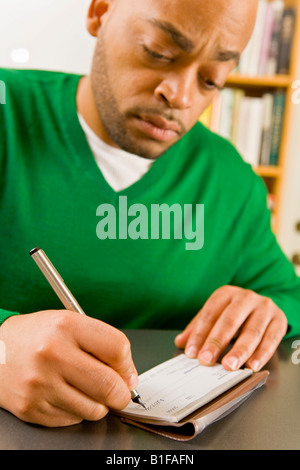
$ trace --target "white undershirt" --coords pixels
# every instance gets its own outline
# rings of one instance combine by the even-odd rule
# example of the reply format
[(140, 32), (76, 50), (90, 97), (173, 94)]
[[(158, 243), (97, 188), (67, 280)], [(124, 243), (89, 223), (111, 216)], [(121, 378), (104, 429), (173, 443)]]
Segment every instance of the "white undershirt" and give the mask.
[(117, 192), (122, 190), (130, 186), (141, 178), (151, 167), (155, 160), (146, 159), (111, 146), (102, 141), (93, 131), (88, 125), (80, 114), (78, 112), (78, 117), (89, 145), (96, 161), (104, 177), (110, 186)]

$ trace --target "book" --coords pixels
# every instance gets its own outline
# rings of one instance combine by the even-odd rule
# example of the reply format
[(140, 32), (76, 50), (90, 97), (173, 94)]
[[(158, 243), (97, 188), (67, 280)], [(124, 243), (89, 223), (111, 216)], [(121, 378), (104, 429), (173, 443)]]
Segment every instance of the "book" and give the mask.
[(226, 139), (230, 140), (231, 136), (231, 128), (233, 108), (234, 90), (229, 88), (224, 88), (220, 94), (221, 104), (219, 122), (219, 126), (218, 133)]
[(272, 76), (276, 74), (289, 74), (291, 55), (291, 51), (296, 21), (297, 10), (295, 7), (285, 6), (284, 0), (275, 0), (271, 1), (263, 0), (259, 0), (255, 26), (250, 40), (241, 57), (239, 65), (234, 73), (251, 76)]
[(281, 140), (283, 120), (284, 115), (285, 103), (285, 99), (286, 99), (284, 91), (278, 90), (274, 95), (274, 101), (272, 123), (271, 150), (270, 151), (270, 160), (269, 164), (273, 166), (277, 166), (279, 156)]
[(263, 109), (263, 102), (262, 98), (251, 97), (249, 98), (250, 102), (248, 118), (247, 126), (248, 128), (247, 135), (246, 148), (246, 152), (244, 156), (245, 160), (255, 169), (259, 164), (260, 151), (261, 147), (262, 131)]
[(272, 132), (272, 125), (273, 107), (274, 97), (272, 93), (267, 93), (263, 95), (263, 114), (262, 133), (262, 137), (260, 155), (260, 165), (265, 166), (269, 165), (270, 161), (271, 146)]
[(296, 11), (294, 8), (286, 8), (283, 13), (283, 15), (281, 27), (280, 42), (278, 59), (278, 63), (277, 74), (287, 74), (289, 73), (291, 54), (291, 50), (295, 25)]
[(212, 105), (209, 105), (204, 111), (201, 115), (199, 119), (199, 123), (200, 121), (205, 127), (210, 128), (211, 124), (212, 109)]
[(258, 166), (259, 162), (261, 144), (263, 112), (263, 102), (262, 98), (244, 96), (241, 100), (239, 108), (238, 122), (237, 125), (235, 146), (245, 161), (255, 168)]
[(264, 26), (262, 41), (258, 71), (258, 75), (263, 75), (266, 73), (267, 63), (270, 54), (270, 50), (273, 30), (274, 24), (274, 9), (272, 3), (273, 2), (269, 2), (267, 6), (266, 15)]
[(236, 145), (238, 137), (239, 127), (240, 109), (241, 103), (245, 96), (245, 90), (239, 89), (235, 89), (234, 94), (233, 108), (232, 117), (231, 138), (232, 144)]
[(268, 0), (259, 0), (258, 7), (257, 16), (255, 26), (253, 31), (251, 44), (251, 48), (247, 72), (249, 76), (254, 76), (258, 74), (260, 55), (261, 55), (262, 43), (264, 33), (264, 29), (267, 10), (268, 4)]
[(266, 75), (275, 75), (278, 67), (278, 60), (280, 41), (280, 35), (282, 19), (284, 8), (284, 2), (281, 0), (276, 0), (270, 3), (273, 11), (273, 23), (271, 43), (265, 71)]
[(139, 376), (139, 384), (138, 389), (146, 408), (132, 402), (124, 410), (111, 412), (121, 418), (124, 423), (130, 424), (167, 437), (178, 440), (187, 440), (191, 439), (204, 430), (208, 425), (233, 411), (247, 399), (255, 390), (266, 382), (269, 372), (263, 371), (254, 373), (249, 369), (240, 369), (236, 371), (226, 371), (220, 363), (210, 367), (202, 366), (197, 359), (191, 359), (181, 354), (158, 365)]
[(236, 134), (236, 140), (235, 145), (237, 149), (243, 158), (246, 159), (247, 150), (248, 134), (248, 119), (250, 111), (250, 106), (251, 98), (245, 95), (241, 100), (239, 108), (238, 120)]

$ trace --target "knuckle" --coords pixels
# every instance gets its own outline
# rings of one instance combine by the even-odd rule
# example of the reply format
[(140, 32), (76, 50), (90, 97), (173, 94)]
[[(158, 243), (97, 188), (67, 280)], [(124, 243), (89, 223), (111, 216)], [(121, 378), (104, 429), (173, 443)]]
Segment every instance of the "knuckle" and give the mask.
[[(66, 333), (70, 334), (72, 318), (71, 320), (71, 315), (66, 311), (58, 311), (53, 314), (53, 319), (46, 330), (42, 333), (35, 343), (35, 348), (34, 355), (36, 362), (45, 362), (51, 360), (56, 360), (61, 359), (58, 352), (61, 348), (62, 341), (62, 337), (66, 337)], [(73, 313), (72, 315), (74, 318), (75, 316)]]
[(207, 345), (212, 346), (220, 351), (224, 348), (224, 345), (222, 340), (216, 337), (210, 337), (212, 338), (208, 338), (206, 342)]
[[(209, 308), (207, 304), (206, 308), (201, 311), (199, 317), (199, 321), (200, 319), (202, 323), (206, 325), (210, 325), (214, 322), (212, 312), (213, 306), (212, 304), (212, 308)], [(213, 298), (212, 301), (213, 303)], [(196, 331), (195, 333), (197, 334)]]
[(30, 418), (33, 406), (33, 403), (28, 400), (24, 399), (19, 399), (19, 401), (14, 412), (17, 417), (24, 421), (28, 421)]
[(285, 334), (288, 328), (288, 321), (286, 316), (283, 311), (279, 309), (280, 320), (281, 326), (282, 324), (282, 330), (285, 332), (282, 334)]
[(18, 399), (15, 405), (15, 409), (14, 412), (16, 416), (25, 421), (26, 421), (30, 420), (37, 406), (37, 403), (34, 397), (31, 393), (25, 393), (25, 391), (23, 391), (22, 395), (17, 397), (19, 398)]
[(36, 369), (36, 368), (33, 367), (32, 369), (28, 371), (26, 375), (23, 377), (22, 384), (22, 390), (24, 394), (24, 396), (29, 397), (33, 395), (42, 385), (42, 380)]
[(197, 330), (195, 330), (191, 335), (189, 340), (189, 344), (197, 344), (203, 340), (203, 333), (201, 331)]
[(115, 344), (118, 346), (115, 348), (114, 355), (114, 362), (119, 363), (121, 363), (128, 358), (131, 354), (131, 345), (126, 335), (121, 332), (117, 332), (118, 337), (116, 339)]
[(263, 333), (263, 329), (258, 325), (248, 325), (247, 328), (247, 335), (254, 338), (261, 337)]
[(223, 331), (227, 331), (234, 332), (238, 329), (239, 326), (238, 317), (235, 315), (232, 314), (222, 315), (222, 327)]
[(277, 347), (277, 346), (280, 342), (281, 341), (284, 334), (282, 333), (281, 329), (277, 329), (277, 330), (270, 333), (268, 337), (268, 341), (272, 346)]
[(69, 330), (72, 322), (73, 322), (76, 317), (74, 314), (71, 314), (67, 311), (57, 311), (53, 316), (53, 318), (51, 324), (50, 331), (52, 331), (56, 333), (59, 332), (64, 332)]
[(274, 309), (275, 304), (274, 303), (272, 299), (268, 297), (264, 297), (263, 300), (264, 309), (265, 308), (268, 310)]
[(228, 285), (224, 285), (222, 286), (221, 286), (217, 289), (216, 289), (215, 293), (221, 293), (225, 294), (231, 292), (232, 288), (232, 286)]
[(129, 403), (130, 399), (130, 393), (126, 386), (117, 374), (109, 376), (105, 376), (103, 383), (103, 389), (105, 396), (105, 404), (109, 406), (114, 408), (118, 408), (122, 409)]
[(240, 288), (235, 286), (229, 285), (224, 285), (220, 287), (214, 292), (218, 295), (220, 295), (220, 294), (224, 296), (230, 297), (235, 293), (240, 290)]
[(108, 409), (108, 408), (103, 405), (99, 403), (95, 403), (95, 405), (90, 407), (90, 408), (86, 414), (85, 419), (88, 421), (97, 421), (103, 419), (107, 414), (109, 410)]
[(35, 349), (35, 355), (34, 359), (36, 363), (40, 363), (45, 362), (49, 360), (55, 355), (56, 347), (55, 341), (54, 338), (47, 336), (49, 337), (45, 338), (38, 343)]

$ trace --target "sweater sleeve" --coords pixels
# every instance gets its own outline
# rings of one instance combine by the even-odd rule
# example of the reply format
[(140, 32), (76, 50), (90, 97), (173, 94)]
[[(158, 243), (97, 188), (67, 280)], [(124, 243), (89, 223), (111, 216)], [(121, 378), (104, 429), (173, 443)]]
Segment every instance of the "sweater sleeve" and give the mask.
[[(4, 119), (4, 113), (6, 104), (2, 103), (4, 104), (0, 104), (0, 188), (3, 183), (3, 171), (2, 171), (4, 164), (4, 155), (6, 142), (5, 141), (5, 135), (4, 128), (5, 130)], [(16, 315), (19, 313), (6, 310), (0, 308), (0, 327), (4, 321), (8, 318), (14, 315)], [(4, 90), (4, 94), (6, 91), (6, 83), (4, 71), (0, 68), (0, 79), (2, 83), (5, 86)], [(0, 198), (1, 196), (1, 190), (0, 192)], [(1, 265), (1, 259), (0, 262)]]
[(300, 334), (300, 279), (296, 274), (293, 265), (287, 258), (280, 247), (271, 229), (271, 221), (270, 212), (267, 207), (267, 191), (263, 182), (260, 178), (255, 178), (254, 184), (251, 190), (251, 194), (241, 215), (239, 223), (244, 224), (243, 236), (240, 240), (241, 245), (239, 252), (241, 253), (237, 269), (231, 283), (235, 285), (249, 289), (272, 299), (277, 306), (284, 312), (287, 318), (289, 327), (286, 337), (289, 337)]
[(3, 322), (12, 316), (20, 314), (18, 312), (14, 312), (6, 310), (0, 309), (0, 328), (3, 323)]

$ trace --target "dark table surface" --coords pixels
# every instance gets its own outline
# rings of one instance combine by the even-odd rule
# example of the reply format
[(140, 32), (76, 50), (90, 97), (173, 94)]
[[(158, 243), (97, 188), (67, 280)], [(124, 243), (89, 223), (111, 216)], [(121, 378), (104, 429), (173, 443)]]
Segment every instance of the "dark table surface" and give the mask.
[[(127, 450), (131, 451), (148, 450), (172, 451), (215, 450), (300, 450), (300, 367), (297, 363), (300, 358), (300, 338), (293, 338), (282, 342), (276, 353), (266, 367), (271, 372), (266, 385), (254, 392), (244, 404), (228, 416), (210, 426), (194, 439), (185, 443), (174, 441), (122, 423), (118, 417), (110, 415), (97, 422), (84, 422), (74, 426), (62, 428), (45, 428), (25, 423), (4, 410), (0, 410), (0, 450), (101, 450), (116, 451)], [(175, 331), (139, 330), (125, 330), (131, 342), (134, 361), (139, 374), (179, 353), (174, 344)], [(297, 339), (299, 342), (299, 355), (295, 348)]]

